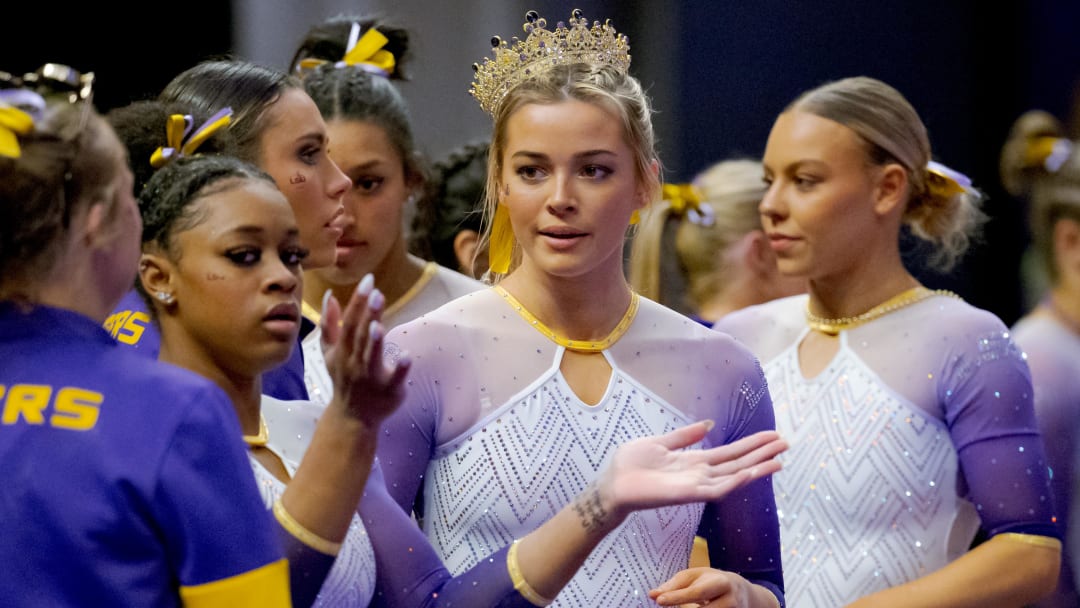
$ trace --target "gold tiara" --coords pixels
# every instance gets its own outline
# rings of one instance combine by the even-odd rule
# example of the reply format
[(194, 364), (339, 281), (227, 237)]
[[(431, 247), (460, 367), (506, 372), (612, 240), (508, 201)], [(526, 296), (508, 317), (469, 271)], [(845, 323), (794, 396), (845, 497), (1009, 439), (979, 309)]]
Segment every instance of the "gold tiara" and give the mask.
[(547, 22), (534, 11), (528, 11), (523, 29), (529, 34), (524, 41), (514, 37), (510, 45), (496, 36), (492, 38), (493, 57), (485, 58), (483, 64), (474, 64), (475, 78), (469, 91), (478, 101), (483, 110), (493, 116), (508, 92), (522, 82), (556, 65), (587, 63), (611, 66), (622, 73), (627, 73), (630, 63), (628, 37), (617, 33), (609, 20), (602, 24), (596, 20), (590, 25), (580, 9), (574, 9), (568, 25), (559, 21), (553, 31), (546, 29)]

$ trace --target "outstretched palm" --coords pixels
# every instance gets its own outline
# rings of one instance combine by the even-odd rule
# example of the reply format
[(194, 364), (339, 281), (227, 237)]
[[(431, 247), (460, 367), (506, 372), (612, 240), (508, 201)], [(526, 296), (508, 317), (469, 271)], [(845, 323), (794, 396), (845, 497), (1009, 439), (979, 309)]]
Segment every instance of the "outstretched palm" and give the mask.
[(729, 444), (705, 450), (696, 449), (686, 450), (682, 449), (701, 440), (711, 427), (706, 423), (700, 422), (680, 428), (664, 435), (639, 438), (619, 447), (601, 482), (601, 487), (607, 487), (612, 505), (623, 513), (674, 504), (719, 500), (752, 480), (775, 473), (782, 465), (774, 458), (789, 446), (775, 431), (763, 431)]

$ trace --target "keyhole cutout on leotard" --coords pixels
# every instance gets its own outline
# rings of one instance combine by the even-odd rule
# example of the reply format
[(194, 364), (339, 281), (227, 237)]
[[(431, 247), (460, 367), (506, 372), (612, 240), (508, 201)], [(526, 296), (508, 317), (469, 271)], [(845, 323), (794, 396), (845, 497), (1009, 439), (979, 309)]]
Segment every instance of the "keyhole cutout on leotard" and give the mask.
[(612, 372), (612, 368), (602, 353), (582, 353), (566, 350), (560, 363), (560, 370), (565, 381), (578, 398), (587, 405), (593, 406), (599, 404), (608, 388)]
[(818, 376), (828, 365), (838, 353), (840, 346), (840, 336), (831, 336), (815, 331), (810, 331), (798, 345), (798, 356), (800, 371), (804, 379), (810, 380)]

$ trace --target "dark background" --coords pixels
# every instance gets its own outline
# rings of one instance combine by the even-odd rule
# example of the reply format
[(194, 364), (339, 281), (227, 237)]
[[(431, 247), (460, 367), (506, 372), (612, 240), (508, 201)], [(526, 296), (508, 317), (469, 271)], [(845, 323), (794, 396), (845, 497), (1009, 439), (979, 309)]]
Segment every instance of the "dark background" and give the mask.
[[(929, 286), (953, 289), (973, 303), (1013, 322), (1026, 307), (1020, 284), (1020, 258), (1027, 244), (1024, 209), (1002, 191), (997, 174), (998, 153), (1014, 120), (1027, 109), (1042, 108), (1069, 122), (1076, 84), (1080, 78), (1080, 0), (996, 3), (967, 0), (911, 1), (821, 0), (813, 2), (770, 0), (687, 0), (626, 2), (600, 1), (516, 3), (539, 10), (553, 24), (579, 6), (591, 20), (609, 17), (630, 37), (634, 72), (648, 88), (656, 107), (656, 125), (667, 181), (685, 181), (715, 161), (734, 155), (759, 156), (775, 115), (800, 92), (829, 80), (855, 75), (875, 76), (898, 88), (919, 111), (930, 132), (935, 159), (969, 175), (988, 196), (984, 209), (991, 216), (982, 241), (953, 272), (943, 276), (924, 269), (916, 250), (909, 255), (911, 267)], [(115, 3), (22, 3), (5, 9), (0, 35), (0, 70), (20, 74), (50, 60), (97, 73), (96, 104), (103, 111), (156, 94), (174, 75), (204, 58), (242, 52), (238, 32), (257, 26), (235, 16), (247, 14), (243, 0), (220, 2), (196, 0), (174, 5)], [(408, 92), (418, 137), (431, 156), (439, 156), (465, 135), (426, 122), (428, 104), (451, 105), (473, 136), (485, 136), (485, 118), (465, 92), (472, 70), (455, 64), (449, 77), (461, 81), (460, 90), (432, 94), (416, 82)], [(479, 42), (455, 32), (467, 14), (484, 10), (485, 2), (439, 3), (452, 17), (439, 17), (439, 28), (418, 46), (417, 64), (439, 61), (438, 44), (466, 44), (486, 51), (486, 38), (495, 33), (507, 38), (521, 31), (521, 15), (499, 25)], [(289, 23), (299, 32), (344, 6), (357, 11), (379, 9), (406, 25), (424, 15), (424, 2), (317, 4), (306, 23)], [(280, 42), (287, 56), (298, 38)]]

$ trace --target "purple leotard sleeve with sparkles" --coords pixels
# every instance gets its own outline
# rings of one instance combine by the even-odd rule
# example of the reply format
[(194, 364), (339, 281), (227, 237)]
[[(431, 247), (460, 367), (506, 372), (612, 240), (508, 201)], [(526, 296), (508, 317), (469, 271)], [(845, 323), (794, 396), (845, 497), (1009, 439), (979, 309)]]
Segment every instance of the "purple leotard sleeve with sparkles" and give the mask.
[(938, 384), (939, 397), (945, 408), (945, 420), (957, 451), (967, 489), (966, 496), (978, 511), (983, 527), (991, 536), (1007, 532), (1042, 535), (1061, 539), (1061, 535), (1055, 523), (1056, 510), (1049, 484), (1049, 471), (1032, 404), (1033, 393), (1029, 370), (1020, 351), (1006, 330), (1002, 329), (983, 334), (961, 351), (953, 353), (944, 363), (942, 382)]

